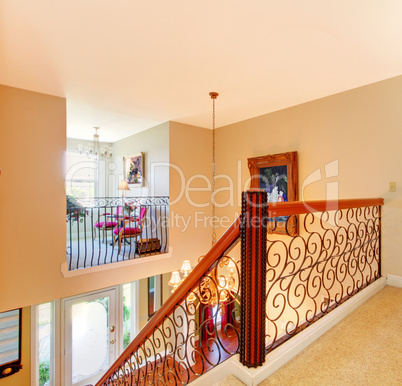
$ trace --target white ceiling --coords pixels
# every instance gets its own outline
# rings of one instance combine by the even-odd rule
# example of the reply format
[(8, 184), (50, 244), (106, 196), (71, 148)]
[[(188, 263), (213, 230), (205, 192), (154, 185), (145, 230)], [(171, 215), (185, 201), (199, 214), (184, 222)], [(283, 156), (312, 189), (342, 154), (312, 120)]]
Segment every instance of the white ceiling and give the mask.
[(211, 90), (221, 93), (216, 103), (216, 123), (217, 127), (402, 74), (402, 0), (392, 0), (168, 0), (0, 0), (0, 84), (67, 97), (68, 137), (91, 140), (94, 126), (101, 126), (101, 140), (112, 142), (169, 120), (210, 128), (212, 104), (208, 94)]

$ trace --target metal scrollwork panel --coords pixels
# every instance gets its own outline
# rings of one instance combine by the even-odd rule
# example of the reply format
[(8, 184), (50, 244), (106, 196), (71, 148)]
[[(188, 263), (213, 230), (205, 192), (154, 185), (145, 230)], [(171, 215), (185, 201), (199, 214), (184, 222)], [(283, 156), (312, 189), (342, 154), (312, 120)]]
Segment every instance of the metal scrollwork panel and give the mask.
[(239, 262), (225, 255), (219, 259), (208, 273), (202, 277), (198, 284), (186, 297), (181, 303), (176, 305), (172, 313), (163, 320), (153, 332), (141, 345), (109, 380), (107, 385), (156, 385), (186, 384), (238, 352), (240, 307), (239, 306)]
[(380, 277), (380, 208), (375, 206), (317, 213), (310, 213), (300, 217), (300, 235), (292, 238), (284, 237), (275, 239), (270, 234), (267, 241), (267, 287), (266, 320), (267, 327), (266, 346), (268, 352), (324, 315)]

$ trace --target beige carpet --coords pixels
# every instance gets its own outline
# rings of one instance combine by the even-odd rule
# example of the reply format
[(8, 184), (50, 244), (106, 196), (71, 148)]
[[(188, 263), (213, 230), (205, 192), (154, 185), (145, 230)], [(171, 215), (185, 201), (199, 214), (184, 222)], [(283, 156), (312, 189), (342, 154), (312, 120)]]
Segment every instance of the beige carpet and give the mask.
[(387, 286), (374, 296), (280, 369), (259, 385), (265, 386), (270, 385), (402, 385), (402, 288)]
[[(260, 386), (275, 385), (291, 386), (296, 385), (402, 385), (402, 288), (387, 286), (289, 362), (260, 384)], [(235, 386), (244, 384), (234, 377), (229, 377), (216, 385), (226, 385)]]

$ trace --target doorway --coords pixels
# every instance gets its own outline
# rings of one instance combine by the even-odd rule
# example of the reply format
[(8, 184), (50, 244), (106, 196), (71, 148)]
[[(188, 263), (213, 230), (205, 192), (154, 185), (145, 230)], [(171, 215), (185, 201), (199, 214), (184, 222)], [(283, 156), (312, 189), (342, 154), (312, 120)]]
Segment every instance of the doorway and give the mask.
[(118, 345), (116, 341), (119, 336), (117, 314), (117, 289), (113, 288), (84, 295), (76, 296), (62, 301), (64, 321), (64, 350), (63, 371), (64, 385), (82, 386), (89, 384), (95, 384), (116, 359)]

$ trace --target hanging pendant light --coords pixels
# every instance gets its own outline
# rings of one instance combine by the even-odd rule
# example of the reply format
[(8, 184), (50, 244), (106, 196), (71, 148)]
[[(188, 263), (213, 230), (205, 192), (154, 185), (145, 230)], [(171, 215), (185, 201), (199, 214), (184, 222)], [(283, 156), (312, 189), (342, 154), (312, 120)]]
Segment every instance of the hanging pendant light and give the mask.
[[(209, 94), (211, 98), (213, 103), (212, 120), (212, 196), (211, 200), (212, 204), (212, 245), (216, 244), (215, 221), (215, 210), (216, 206), (215, 201), (215, 101), (219, 95), (217, 92), (210, 92)], [(181, 270), (172, 272), (171, 278), (168, 284), (173, 287), (172, 292), (174, 292), (191, 270), (190, 262), (187, 260), (183, 262)], [(216, 293), (211, 300), (213, 304), (217, 303), (217, 298)], [(187, 300), (192, 301), (193, 297), (195, 298), (194, 294), (191, 294)], [(183, 275), (183, 279), (180, 277), (180, 271)], [(208, 283), (208, 280), (205, 281)]]
[(213, 103), (212, 126), (212, 201), (212, 245), (216, 244), (215, 221), (215, 101), (219, 95), (217, 92), (210, 92), (209, 94), (211, 98)]

